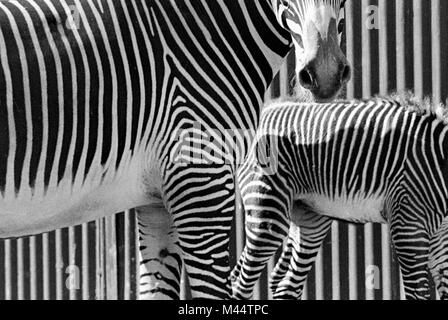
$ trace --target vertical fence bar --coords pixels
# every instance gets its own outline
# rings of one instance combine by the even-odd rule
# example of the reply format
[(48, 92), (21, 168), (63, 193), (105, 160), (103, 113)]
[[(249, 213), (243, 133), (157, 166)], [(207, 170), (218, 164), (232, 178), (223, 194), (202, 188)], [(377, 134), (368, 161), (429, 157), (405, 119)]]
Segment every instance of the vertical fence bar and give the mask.
[(117, 287), (117, 274), (118, 276), (117, 267), (117, 252), (116, 225), (116, 221), (115, 216), (105, 217), (105, 248), (106, 284), (106, 288), (107, 292), (106, 297), (107, 300), (118, 300)]
[(423, 30), (422, 11), (423, 7), (422, 0), (413, 0), (413, 29), (414, 61), (414, 86), (415, 94), (419, 97), (424, 97), (424, 86), (423, 69), (424, 65), (423, 54)]
[(50, 268), (49, 261), (50, 257), (49, 252), (49, 235), (50, 234), (46, 233), (42, 235), (42, 279), (43, 295), (43, 299), (45, 300), (49, 300), (50, 298)]
[(124, 266), (124, 300), (131, 300), (131, 275), (130, 268), (131, 256), (130, 252), (131, 246), (131, 238), (130, 213), (128, 209), (124, 214), (124, 262), (123, 260)]
[(331, 244), (332, 266), (332, 300), (341, 300), (340, 275), (340, 255), (339, 248), (340, 244), (339, 235), (339, 222), (336, 221), (332, 223), (331, 230)]
[(62, 272), (63, 266), (62, 245), (62, 230), (58, 229), (55, 233), (55, 245), (56, 253), (55, 251), (56, 259), (56, 266), (55, 264), (56, 272), (56, 299), (58, 300), (62, 300), (63, 298), (63, 276)]
[(24, 239), (20, 238), (16, 240), (17, 242), (17, 250), (16, 254), (17, 260), (17, 299), (20, 300), (24, 300), (24, 262), (23, 245)]
[(104, 288), (105, 284), (104, 277), (104, 246), (103, 242), (104, 240), (104, 236), (103, 219), (102, 219), (95, 222), (96, 230), (96, 286), (95, 290), (96, 294), (96, 300), (104, 300)]
[(382, 250), (382, 254), (381, 258), (382, 262), (381, 272), (382, 278), (382, 300), (390, 300), (392, 299), (391, 262), (390, 237), (389, 239), (389, 229), (388, 225), (381, 225), (381, 234), (382, 238), (381, 242)]
[(396, 0), (396, 19), (395, 23), (396, 29), (396, 64), (397, 86), (397, 91), (404, 91), (406, 88), (406, 60), (405, 62), (406, 52), (405, 21), (405, 1), (409, 0)]
[[(66, 269), (70, 272), (75, 272), (73, 271), (77, 269), (76, 260), (76, 244), (75, 231), (75, 227), (70, 227), (68, 230), (68, 244), (69, 248), (68, 249), (69, 253), (68, 260), (68, 267), (70, 268)], [(69, 299), (72, 300), (76, 300), (77, 296), (77, 289), (75, 285), (74, 284), (76, 283), (69, 283)], [(71, 279), (76, 280), (73, 282), (78, 282), (79, 279), (75, 279), (71, 278), (74, 276), (77, 277), (77, 275), (70, 274)]]
[(379, 0), (379, 63), (379, 80), (380, 94), (384, 95), (388, 94), (389, 88), (389, 70), (388, 47), (388, 21), (387, 23), (388, 9), (387, 0)]
[(82, 300), (86, 300), (90, 299), (89, 292), (89, 238), (88, 234), (89, 226), (87, 223), (82, 225), (81, 233), (82, 243)]
[(139, 244), (138, 246), (139, 240), (139, 235), (137, 214), (135, 212), (132, 216), (133, 222), (134, 227), (135, 225), (134, 239), (134, 243), (136, 244), (134, 248), (134, 255), (138, 258), (135, 261), (134, 269), (136, 274), (135, 276), (136, 282), (136, 298), (139, 299), (139, 295), (140, 291), (139, 292), (140, 280), (140, 257)]
[(441, 87), (442, 89), (442, 77), (441, 72), (442, 68), (441, 53), (441, 30), (440, 26), (441, 20), (441, 9), (440, 0), (431, 0), (431, 25), (432, 47), (432, 89), (433, 99), (435, 103), (441, 102), (442, 98)]
[(139, 258), (138, 231), (137, 218), (135, 210), (131, 210), (129, 218), (130, 228), (132, 237), (130, 237), (130, 243), (129, 254), (131, 259), (130, 262), (130, 279), (132, 279), (131, 286), (131, 299), (136, 299), (138, 295), (137, 294), (138, 290), (139, 272), (137, 267), (139, 264)]
[(350, 224), (348, 227), (348, 251), (349, 285), (349, 300), (358, 300), (358, 282), (357, 261), (357, 245), (356, 247), (357, 239), (357, 231), (355, 225)]
[[(370, 4), (370, 0), (362, 0), (362, 20), (363, 22), (361, 27), (362, 45), (362, 93), (364, 98), (368, 98), (371, 97), (371, 85), (372, 81), (371, 62), (371, 45), (370, 28), (365, 20), (367, 16), (368, 11), (367, 11)], [(381, 11), (380, 15), (384, 14)]]
[(29, 247), (30, 255), (29, 253), (30, 267), (29, 266), (30, 274), (30, 300), (36, 300), (37, 298), (37, 281), (36, 277), (37, 272), (36, 251), (36, 237), (34, 236), (29, 238)]
[(12, 298), (12, 282), (11, 284), (12, 275), (11, 260), (12, 262), (11, 249), (11, 240), (5, 240), (4, 244), (5, 252), (4, 256), (5, 278), (5, 300), (11, 300)]

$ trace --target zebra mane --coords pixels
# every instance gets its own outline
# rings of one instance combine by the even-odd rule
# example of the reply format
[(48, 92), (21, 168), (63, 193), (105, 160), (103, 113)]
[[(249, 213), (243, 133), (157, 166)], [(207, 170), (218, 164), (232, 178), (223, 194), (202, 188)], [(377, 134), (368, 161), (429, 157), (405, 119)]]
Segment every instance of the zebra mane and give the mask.
[(423, 98), (423, 99), (417, 96), (411, 91), (405, 91), (403, 92), (398, 92), (392, 93), (386, 96), (378, 96), (377, 99), (388, 100), (396, 101), (399, 105), (407, 111), (417, 113), (423, 115), (430, 115), (434, 116), (448, 126), (448, 99), (446, 104), (434, 102), (431, 98), (427, 97)]

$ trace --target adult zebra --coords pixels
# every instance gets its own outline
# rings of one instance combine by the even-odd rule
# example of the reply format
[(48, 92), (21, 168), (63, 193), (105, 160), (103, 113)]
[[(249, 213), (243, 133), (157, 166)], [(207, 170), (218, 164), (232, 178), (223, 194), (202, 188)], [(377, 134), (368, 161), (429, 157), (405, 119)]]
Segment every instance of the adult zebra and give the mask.
[(200, 144), (186, 147), (175, 133), (194, 139), (198, 131), (220, 132), (228, 139), (227, 129), (254, 129), (257, 125), (264, 92), (294, 43), (297, 49), (299, 82), (318, 100), (331, 100), (350, 76), (350, 69), (338, 43), (339, 13), (343, 0), (305, 0), (301, 1), (253, 0), (127, 0), (19, 0), (0, 2), (0, 228), (2, 237), (21, 236), (81, 223), (131, 208), (137, 208), (140, 232), (141, 276), (141, 298), (177, 298), (179, 294), (180, 270), (184, 260), (194, 297), (227, 298), (230, 292), (228, 250), (229, 232), (234, 209), (234, 190), (233, 173), (238, 160), (245, 155), (241, 136), (237, 136), (236, 158), (218, 134), (212, 136), (219, 147), (211, 152)]

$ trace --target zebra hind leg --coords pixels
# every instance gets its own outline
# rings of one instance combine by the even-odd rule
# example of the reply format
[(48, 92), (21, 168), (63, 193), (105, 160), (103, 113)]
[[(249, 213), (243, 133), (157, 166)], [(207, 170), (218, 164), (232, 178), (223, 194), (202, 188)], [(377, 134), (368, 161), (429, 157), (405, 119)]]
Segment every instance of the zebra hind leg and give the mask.
[(294, 209), (292, 217), (293, 222), (290, 229), (287, 249), (292, 250), (286, 272), (277, 273), (281, 268), (278, 263), (271, 276), (272, 283), (277, 282), (277, 286), (271, 286), (274, 299), (282, 299), (280, 300), (292, 299), (296, 300), (301, 299), (308, 274), (312, 267), (316, 257), (331, 227), (332, 221), (330, 218), (320, 215), (304, 207)]
[[(246, 240), (244, 250), (240, 257), (238, 262), (231, 275), (233, 295), (234, 299), (248, 299), (252, 298), (254, 287), (267, 263), (275, 254), (282, 245), (284, 240), (287, 236), (290, 224), (289, 215), (290, 208), (288, 202), (283, 199), (279, 196), (275, 197), (268, 195), (264, 197), (259, 197), (257, 192), (249, 193), (244, 202), (245, 208), (252, 208), (245, 210), (246, 218)], [(268, 190), (277, 190), (274, 188), (268, 188)], [(278, 208), (284, 208), (284, 211), (277, 209)], [(275, 198), (275, 202), (271, 201)], [(255, 197), (251, 198), (253, 194)]]
[(178, 174), (183, 177), (182, 184), (178, 181), (175, 188), (166, 185), (168, 203), (173, 212), (174, 223), (178, 234), (193, 299), (230, 299), (231, 288), (230, 281), (230, 265), (229, 252), (230, 234), (235, 207), (235, 193), (233, 173), (229, 165), (211, 167), (203, 166), (192, 167), (186, 166), (186, 175)]
[(284, 246), (282, 250), (281, 255), (274, 268), (271, 274), (269, 281), (269, 287), (272, 293), (275, 293), (280, 283), (285, 277), (289, 269), (291, 262), (292, 256), (294, 249), (294, 240), (289, 233), (288, 239)]
[(400, 219), (393, 220), (390, 226), (391, 239), (394, 246), (402, 273), (405, 295), (407, 300), (429, 300), (431, 296), (430, 291), (428, 263), (429, 261), (429, 250), (430, 244), (427, 232), (418, 226), (409, 224), (402, 224)]
[(290, 215), (293, 202), (293, 187), (280, 178), (278, 174), (271, 174), (265, 172), (255, 165), (247, 164), (244, 168), (248, 170), (240, 170), (238, 183), (245, 211), (245, 225), (246, 235), (245, 246), (237, 264), (233, 271), (231, 276), (233, 295), (234, 299), (250, 299), (253, 295), (253, 289), (259, 278), (267, 263), (275, 254), (287, 237), (290, 225)]
[(287, 228), (282, 227), (277, 224), (261, 220), (259, 223), (255, 224), (254, 223), (246, 224), (246, 244), (237, 264), (231, 276), (232, 282), (233, 297), (236, 299), (251, 299), (253, 294), (254, 287), (267, 263), (274, 255), (281, 246), (287, 235)]
[(442, 300), (448, 300), (448, 218), (445, 219), (438, 231), (432, 236), (430, 243), (430, 252), (429, 267), (438, 291), (439, 295)]
[(164, 206), (150, 206), (135, 209), (137, 212), (139, 231), (140, 271), (140, 279), (139, 298), (142, 300), (166, 300), (179, 299), (182, 264), (182, 253), (179, 244), (177, 233), (173, 225), (171, 217), (168, 213)]

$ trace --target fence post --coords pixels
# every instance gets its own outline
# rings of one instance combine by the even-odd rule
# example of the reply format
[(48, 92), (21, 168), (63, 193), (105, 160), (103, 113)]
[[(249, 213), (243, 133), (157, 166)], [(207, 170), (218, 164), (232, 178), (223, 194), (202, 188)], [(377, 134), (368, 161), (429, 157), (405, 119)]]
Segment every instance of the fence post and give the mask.
[(104, 238), (105, 236), (105, 261), (106, 283), (106, 300), (118, 300), (117, 271), (117, 250), (116, 227), (115, 216), (111, 216), (104, 219), (105, 227)]

